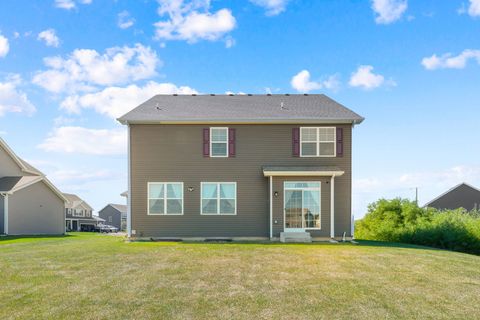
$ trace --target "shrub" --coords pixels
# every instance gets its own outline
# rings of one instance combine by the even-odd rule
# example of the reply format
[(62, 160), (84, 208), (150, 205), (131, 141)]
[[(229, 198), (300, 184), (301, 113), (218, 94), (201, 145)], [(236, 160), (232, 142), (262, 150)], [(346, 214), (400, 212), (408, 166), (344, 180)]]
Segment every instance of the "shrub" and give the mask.
[(356, 223), (355, 230), (355, 237), (359, 239), (384, 241), (401, 242), (435, 247), (445, 249), (471, 253), (480, 254), (480, 215), (478, 211), (468, 212), (462, 209), (441, 211), (430, 208), (419, 208), (415, 202), (403, 199), (388, 200), (382, 199), (368, 206), (368, 212), (364, 218)]

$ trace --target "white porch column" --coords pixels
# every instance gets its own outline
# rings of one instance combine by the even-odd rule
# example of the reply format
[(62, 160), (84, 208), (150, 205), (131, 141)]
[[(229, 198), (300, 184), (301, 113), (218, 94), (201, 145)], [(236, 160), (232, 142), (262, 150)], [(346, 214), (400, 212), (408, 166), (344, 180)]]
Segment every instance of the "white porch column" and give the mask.
[(270, 239), (272, 239), (273, 235), (272, 219), (273, 219), (273, 181), (272, 183), (273, 177), (271, 176), (269, 176), (269, 193), (270, 199), (269, 203), (270, 209), (270, 221), (269, 225), (270, 229)]
[(4, 232), (7, 236), (9, 232), (8, 227), (8, 211), (9, 213), (8, 206), (8, 194), (5, 194), (4, 197)]
[(336, 176), (332, 175), (331, 180), (331, 202), (330, 206), (331, 210), (330, 217), (330, 235), (333, 240), (335, 236), (334, 225), (335, 205), (334, 203), (335, 197), (334, 198), (335, 190), (334, 185), (335, 181), (335, 177)]
[(128, 174), (128, 181), (127, 202), (127, 231), (128, 237), (129, 239), (132, 235), (131, 216), (131, 154), (130, 141), (131, 143), (130, 134), (130, 127), (129, 125), (127, 126), (128, 130), (127, 154), (128, 160), (127, 158)]

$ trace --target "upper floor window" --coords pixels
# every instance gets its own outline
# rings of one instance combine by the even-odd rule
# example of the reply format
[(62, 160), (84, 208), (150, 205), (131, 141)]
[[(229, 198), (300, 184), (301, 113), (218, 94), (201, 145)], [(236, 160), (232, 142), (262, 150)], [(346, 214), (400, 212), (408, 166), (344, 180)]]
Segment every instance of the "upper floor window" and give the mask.
[(300, 127), (300, 155), (303, 157), (334, 157), (336, 154), (336, 127)]
[(155, 182), (148, 183), (148, 215), (183, 215), (183, 183), (179, 182), (171, 183)]
[(228, 128), (224, 127), (211, 127), (210, 130), (210, 157), (228, 157)]

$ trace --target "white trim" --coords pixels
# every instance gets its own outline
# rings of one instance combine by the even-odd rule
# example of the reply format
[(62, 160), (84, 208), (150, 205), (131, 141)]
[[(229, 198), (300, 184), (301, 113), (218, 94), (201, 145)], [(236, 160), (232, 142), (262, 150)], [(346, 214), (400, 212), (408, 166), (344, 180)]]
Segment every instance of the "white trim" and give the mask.
[(467, 183), (463, 182), (451, 188), (445, 192), (435, 198), (431, 200), (425, 204), (424, 203), (424, 207), (426, 207), (432, 203), (433, 202), (441, 198), (451, 192), (458, 188), (462, 185), (465, 185), (475, 190), (480, 192), (480, 189), (477, 188)]
[[(237, 205), (238, 201), (237, 192), (237, 182), (201, 182), (200, 199), (200, 213), (201, 215), (210, 216), (217, 216), (221, 215), (228, 216), (233, 216), (237, 215)], [(235, 208), (234, 213), (221, 213), (220, 210), (220, 184), (233, 184), (235, 189)], [(205, 184), (217, 184), (217, 198), (216, 196), (217, 204), (217, 213), (203, 213), (203, 185)], [(227, 200), (232, 198), (224, 198), (224, 200)], [(213, 201), (213, 198), (206, 198), (208, 199), (212, 199)]]
[(273, 180), (272, 182), (273, 178), (272, 176), (269, 176), (269, 195), (270, 199), (269, 204), (269, 214), (270, 212), (269, 221), (270, 222), (269, 224), (270, 230), (269, 228), (270, 234), (270, 239), (272, 239), (273, 235), (273, 228), (272, 224), (273, 214)]
[(334, 199), (335, 199), (334, 195), (335, 189), (334, 191), (335, 176), (332, 176), (331, 179), (331, 193), (330, 206), (331, 210), (330, 215), (330, 237), (333, 239), (335, 237), (334, 228), (334, 215), (335, 211), (334, 204)]
[[(227, 127), (210, 127), (209, 130), (209, 156), (213, 158), (228, 158), (229, 156), (229, 128)], [(223, 142), (213, 142), (212, 139), (212, 129), (225, 129), (226, 131), (226, 142), (225, 140), (226, 146), (226, 154), (225, 156), (221, 155), (217, 155), (215, 157), (212, 153), (212, 144), (215, 143), (225, 143)]]
[(131, 153), (131, 149), (130, 147), (131, 141), (130, 124), (126, 127), (128, 128), (127, 133), (127, 161), (128, 179), (127, 184), (128, 182), (127, 188), (128, 186), (127, 193), (127, 234), (129, 238), (130, 238), (132, 234), (131, 205)]
[[(336, 157), (337, 153), (336, 146), (337, 137), (336, 136), (336, 127), (325, 127), (321, 126), (323, 127), (300, 127), (299, 132), (300, 153), (299, 154), (300, 157), (309, 158), (314, 157), (329, 158)], [(316, 141), (308, 141), (305, 143), (316, 143), (316, 155), (303, 155), (302, 152), (302, 129), (316, 129)], [(320, 141), (320, 128), (325, 129), (333, 129), (334, 133), (334, 137), (333, 141), (324, 141)], [(331, 143), (333, 142), (334, 146), (334, 150), (333, 155), (320, 155), (320, 143), (323, 143)]]
[[(148, 182), (147, 185), (147, 215), (152, 215), (156, 216), (159, 215), (164, 216), (168, 216), (183, 215), (184, 213), (184, 183), (182, 182)], [(152, 184), (164, 184), (164, 196), (163, 200), (164, 204), (164, 213), (150, 213), (150, 198), (149, 196), (150, 192), (149, 192), (151, 183)], [(181, 213), (168, 213), (167, 210), (167, 201), (168, 199), (175, 200), (180, 200), (180, 198), (168, 198), (167, 195), (167, 185), (169, 184), (180, 184), (182, 192), (181, 203), (182, 210)]]
[(342, 176), (345, 172), (343, 171), (263, 171), (264, 176)]
[[(283, 226), (284, 232), (304, 232), (310, 230), (321, 230), (322, 223), (322, 219), (321, 215), (322, 211), (321, 190), (321, 181), (284, 181), (283, 186), (283, 194), (284, 192), (283, 201), (283, 219), (284, 221)], [(319, 195), (319, 219), (320, 227), (316, 228), (286, 228), (286, 199), (285, 195), (287, 190), (302, 191), (302, 212), (305, 205), (303, 203), (304, 199), (303, 192), (306, 191), (318, 191)], [(319, 188), (313, 187), (303, 187), (293, 188), (295, 187), (286, 188), (286, 183), (319, 183)], [(302, 223), (303, 221), (303, 212), (302, 214)]]

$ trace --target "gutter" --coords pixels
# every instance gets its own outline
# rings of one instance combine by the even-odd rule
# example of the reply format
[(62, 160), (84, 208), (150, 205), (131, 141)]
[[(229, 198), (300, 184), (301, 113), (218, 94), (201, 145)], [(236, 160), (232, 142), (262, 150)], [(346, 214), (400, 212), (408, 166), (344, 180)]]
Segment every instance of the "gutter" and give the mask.
[(365, 119), (363, 118), (357, 120), (347, 119), (327, 119), (329, 120), (321, 119), (285, 119), (283, 120), (269, 119), (263, 120), (251, 119), (237, 120), (239, 119), (210, 120), (199, 120), (195, 119), (179, 120), (128, 120), (120, 118), (115, 119), (122, 124), (127, 126), (131, 124), (174, 124), (178, 125), (185, 124), (349, 124), (353, 125), (360, 124)]

